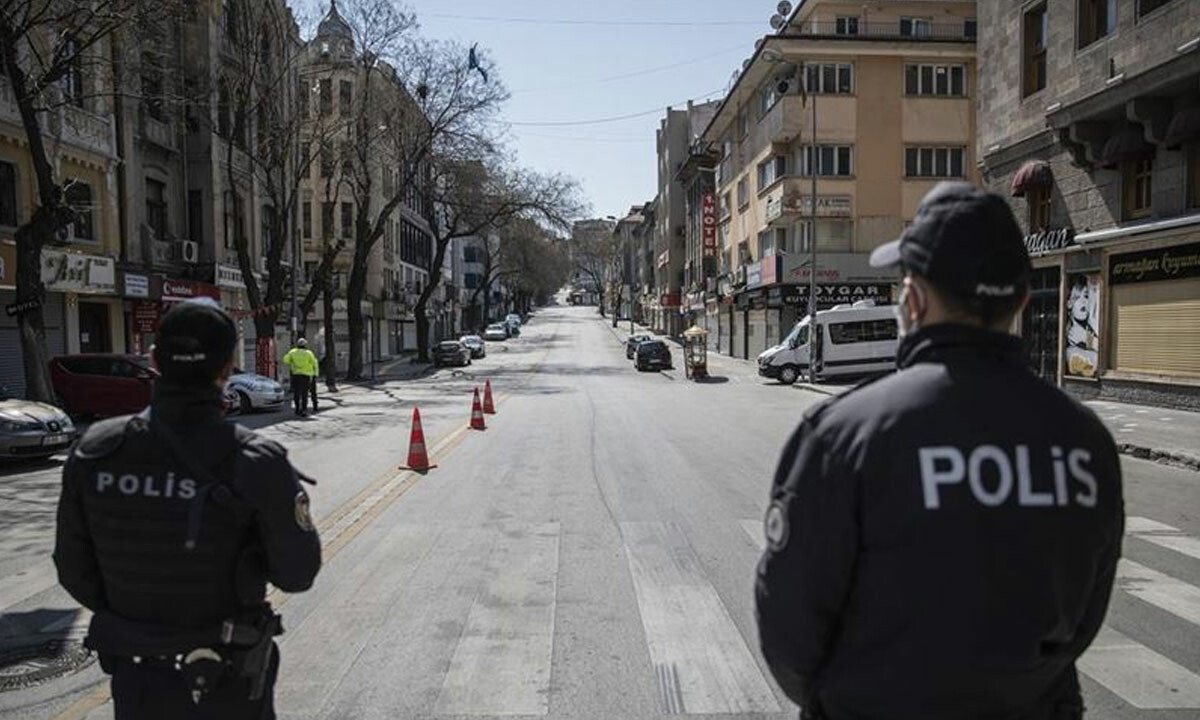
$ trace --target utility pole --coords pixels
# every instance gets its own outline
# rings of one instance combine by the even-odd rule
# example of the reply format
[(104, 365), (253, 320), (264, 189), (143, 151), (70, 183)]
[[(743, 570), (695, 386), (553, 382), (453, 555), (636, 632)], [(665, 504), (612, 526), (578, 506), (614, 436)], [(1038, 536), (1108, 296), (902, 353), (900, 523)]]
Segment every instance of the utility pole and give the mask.
[(816, 288), (817, 262), (817, 225), (816, 221), (817, 199), (817, 174), (819, 170), (819, 162), (817, 142), (817, 123), (816, 94), (811, 89), (806, 95), (811, 104), (812, 122), (810, 166), (811, 184), (810, 207), (810, 263), (809, 298), (809, 383), (816, 383), (817, 352), (820, 346), (818, 341)]

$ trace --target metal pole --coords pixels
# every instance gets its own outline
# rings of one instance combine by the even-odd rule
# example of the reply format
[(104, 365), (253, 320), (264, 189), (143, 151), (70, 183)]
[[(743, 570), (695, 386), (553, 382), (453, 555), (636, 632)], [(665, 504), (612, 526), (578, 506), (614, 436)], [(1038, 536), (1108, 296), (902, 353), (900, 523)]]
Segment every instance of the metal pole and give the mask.
[(817, 126), (816, 95), (814, 91), (809, 91), (812, 109), (812, 135), (810, 165), (811, 183), (810, 223), (810, 270), (809, 293), (809, 337), (809, 382), (816, 383), (816, 351), (818, 347), (816, 320), (817, 308), (816, 291), (817, 259), (817, 228), (816, 219), (817, 197), (817, 174), (819, 170), (819, 164), (817, 140)]

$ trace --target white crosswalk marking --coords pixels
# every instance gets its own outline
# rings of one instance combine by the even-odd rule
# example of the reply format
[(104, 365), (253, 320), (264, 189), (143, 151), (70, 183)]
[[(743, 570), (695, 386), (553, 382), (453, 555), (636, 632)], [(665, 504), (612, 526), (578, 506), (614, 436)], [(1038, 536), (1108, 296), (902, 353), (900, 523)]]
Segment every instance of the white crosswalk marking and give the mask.
[(1116, 586), (1121, 590), (1173, 614), (1200, 627), (1200, 589), (1194, 586), (1130, 560), (1122, 559), (1118, 565)]
[(1127, 703), (1139, 709), (1200, 709), (1200, 677), (1180, 665), (1113, 629), (1104, 626), (1089, 649), (1078, 662), (1078, 669), (1118, 696)]
[(1151, 543), (1179, 552), (1195, 559), (1200, 559), (1200, 539), (1188, 535), (1179, 529), (1172, 526), (1142, 517), (1133, 516), (1126, 519), (1126, 534)]
[(663, 709), (669, 714), (690, 713), (708, 714), (723, 713), (778, 712), (776, 699), (718, 594), (702, 572), (698, 558), (677, 526), (658, 522), (628, 522), (620, 524), (650, 656), (657, 672)]
[(539, 526), (509, 528), (500, 537), (489, 558), (488, 580), (471, 608), (465, 628), (457, 646), (435, 707), (435, 713), (441, 715), (544, 715), (548, 712), (559, 549), (559, 523), (547, 523)]

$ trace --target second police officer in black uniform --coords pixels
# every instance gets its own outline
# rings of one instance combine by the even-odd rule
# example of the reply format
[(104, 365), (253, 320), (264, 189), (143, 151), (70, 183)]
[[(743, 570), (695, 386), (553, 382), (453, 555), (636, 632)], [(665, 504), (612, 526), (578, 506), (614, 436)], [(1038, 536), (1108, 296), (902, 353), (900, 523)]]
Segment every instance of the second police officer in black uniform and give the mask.
[(757, 574), (757, 610), (762, 650), (775, 677), (806, 718), (1044, 720), (1083, 716), (1075, 661), (1091, 643), (1105, 615), (1123, 535), (1123, 499), (1117, 450), (1108, 431), (1089, 410), (1031, 373), (1024, 360), (1019, 339), (1008, 332), (1028, 298), (1030, 261), (1014, 218), (1002, 198), (962, 183), (945, 183), (932, 190), (899, 240), (879, 248), (871, 259), (878, 266), (899, 265), (905, 275), (897, 313), (902, 335), (895, 374), (862, 386), (809, 412), (787, 445), (777, 471), (766, 519), (767, 548)]
[(231, 370), (237, 335), (235, 324), (215, 303), (193, 301), (176, 306), (164, 316), (153, 353), (160, 372), (151, 406), (140, 415), (97, 422), (78, 443), (64, 469), (54, 556), (61, 584), (94, 615), (85, 644), (99, 653), (102, 668), (110, 674), (116, 719), (218, 718), (225, 720), (273, 718), (273, 687), (279, 657), (272, 638), (282, 632), (278, 618), (265, 601), (267, 581), (287, 592), (309, 589), (320, 567), (320, 545), (300, 479), (281, 446), (223, 418), (222, 387)]

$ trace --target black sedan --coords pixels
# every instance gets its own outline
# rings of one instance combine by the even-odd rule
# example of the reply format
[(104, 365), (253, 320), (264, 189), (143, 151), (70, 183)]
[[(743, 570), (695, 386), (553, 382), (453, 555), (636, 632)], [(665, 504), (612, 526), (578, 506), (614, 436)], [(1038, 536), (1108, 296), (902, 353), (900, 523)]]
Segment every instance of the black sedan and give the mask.
[(628, 337), (626, 343), (626, 355), (627, 359), (634, 359), (636, 349), (639, 344), (653, 339), (653, 336), (649, 334), (633, 334)]
[(448, 365), (467, 366), (471, 364), (471, 350), (459, 341), (453, 340), (441, 342), (434, 347), (432, 355), (434, 365), (439, 367)]
[(639, 344), (636, 349), (636, 367), (638, 371), (669, 369), (673, 368), (672, 358), (670, 350), (666, 343), (661, 340), (649, 340)]

